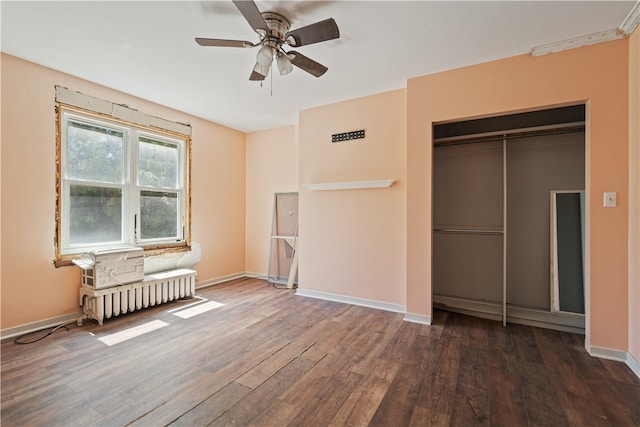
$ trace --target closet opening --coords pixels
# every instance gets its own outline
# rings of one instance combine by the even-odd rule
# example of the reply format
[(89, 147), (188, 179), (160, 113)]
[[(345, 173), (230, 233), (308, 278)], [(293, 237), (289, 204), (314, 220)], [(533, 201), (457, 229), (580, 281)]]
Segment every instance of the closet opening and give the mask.
[(434, 125), (433, 190), (433, 295), (434, 307), (499, 320), (532, 325), (573, 332), (584, 333), (584, 267), (585, 107), (579, 105)]

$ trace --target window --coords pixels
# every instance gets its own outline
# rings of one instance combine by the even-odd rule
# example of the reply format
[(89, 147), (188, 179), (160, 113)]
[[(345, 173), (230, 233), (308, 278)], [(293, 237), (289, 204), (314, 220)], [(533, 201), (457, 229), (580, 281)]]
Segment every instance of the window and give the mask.
[(58, 149), (58, 185), (56, 263), (67, 261), (75, 254), (106, 247), (125, 245), (134, 245), (152, 249), (181, 248), (189, 245), (189, 233), (189, 136), (136, 124), (80, 110), (59, 104), (57, 109), (59, 134)]

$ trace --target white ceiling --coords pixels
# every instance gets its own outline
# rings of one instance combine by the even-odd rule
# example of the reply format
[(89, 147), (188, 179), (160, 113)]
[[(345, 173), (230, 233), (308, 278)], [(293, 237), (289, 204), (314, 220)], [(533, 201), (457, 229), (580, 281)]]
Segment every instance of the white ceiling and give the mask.
[(299, 69), (286, 76), (280, 76), (276, 71), (261, 84), (247, 80), (255, 62), (256, 49), (201, 47), (194, 42), (195, 37), (223, 38), (257, 41), (257, 36), (231, 1), (1, 1), (1, 51), (123, 92), (246, 132), (272, 128), (297, 123), (299, 110), (405, 87), (408, 78), (530, 52), (533, 47), (619, 27), (633, 6), (635, 1), (500, 1), (496, 2), (478, 1), (255, 1), (260, 11), (276, 11), (286, 16), (294, 29), (331, 17), (335, 19), (340, 29), (340, 39), (298, 48), (300, 52), (330, 68), (324, 76), (316, 78)]

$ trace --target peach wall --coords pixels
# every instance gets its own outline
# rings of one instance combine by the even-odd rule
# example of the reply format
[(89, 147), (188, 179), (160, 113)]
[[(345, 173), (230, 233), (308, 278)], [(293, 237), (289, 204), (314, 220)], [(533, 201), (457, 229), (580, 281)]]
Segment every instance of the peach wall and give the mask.
[(271, 227), (273, 211), (274, 193), (279, 192), (298, 192), (298, 133), (297, 126), (288, 126), (265, 131), (249, 133), (246, 137), (246, 238), (245, 242), (246, 252), (246, 270), (250, 275), (266, 276), (268, 267)]
[(244, 271), (245, 137), (243, 133), (100, 86), (2, 53), (1, 159), (2, 163), (2, 225), (1, 281), (2, 307), (1, 328), (4, 329), (78, 312), (79, 269), (75, 267), (53, 268), (55, 223), (55, 139), (54, 86), (59, 85), (110, 101), (125, 104), (149, 114), (192, 125), (192, 239), (202, 244), (202, 262), (197, 266), (199, 282)]
[[(299, 117), (300, 162), (299, 167), (300, 199), (300, 217), (299, 288), (308, 290), (402, 305), (406, 305), (406, 207), (406, 90), (399, 90), (301, 111)], [(379, 179), (398, 179), (392, 187), (383, 189), (312, 191), (305, 188), (304, 184)], [(331, 134), (365, 129), (366, 138), (337, 143), (331, 143)]]
[[(539, 57), (524, 55), (416, 78), (408, 80), (408, 219), (408, 311), (431, 316), (431, 258), (432, 196), (431, 192), (432, 158), (432, 123), (543, 108), (553, 106), (587, 102), (587, 222), (588, 232), (587, 275), (587, 344), (604, 348), (626, 350), (628, 338), (628, 163), (628, 41), (624, 39)], [(604, 191), (618, 191), (618, 207), (605, 209), (602, 205)]]
[(629, 351), (636, 361), (640, 361), (640, 28), (636, 28), (629, 41), (629, 169), (629, 285)]
[[(2, 125), (2, 84), (0, 84), (0, 189), (2, 189)], [(1, 293), (2, 283), (1, 279), (2, 277), (2, 228), (0, 225), (0, 309), (2, 306), (2, 291)], [(2, 224), (2, 198), (0, 193), (0, 224)], [(0, 55), (0, 77), (2, 74), (2, 55)], [(1, 329), (1, 316), (0, 314), (0, 331)]]

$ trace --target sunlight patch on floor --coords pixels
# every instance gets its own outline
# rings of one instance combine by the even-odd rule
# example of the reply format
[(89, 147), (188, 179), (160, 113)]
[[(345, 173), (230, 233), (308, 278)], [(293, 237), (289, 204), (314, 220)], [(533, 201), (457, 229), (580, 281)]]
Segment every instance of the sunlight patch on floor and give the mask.
[(150, 322), (101, 337), (99, 340), (105, 344), (111, 346), (128, 340), (153, 331), (169, 325), (169, 324), (160, 320), (155, 320)]
[(199, 305), (209, 300), (200, 296), (197, 295), (193, 297), (194, 302), (188, 304), (177, 306), (179, 307), (169, 309), (165, 312), (169, 313), (173, 313), (193, 306)]
[(195, 316), (212, 310), (221, 307), (225, 304), (214, 301), (210, 301), (208, 302), (199, 304), (171, 313), (184, 319), (187, 319)]

